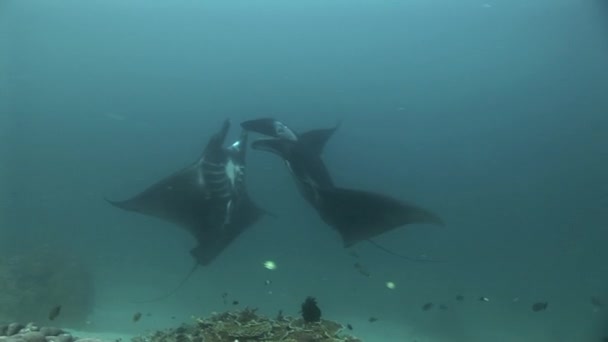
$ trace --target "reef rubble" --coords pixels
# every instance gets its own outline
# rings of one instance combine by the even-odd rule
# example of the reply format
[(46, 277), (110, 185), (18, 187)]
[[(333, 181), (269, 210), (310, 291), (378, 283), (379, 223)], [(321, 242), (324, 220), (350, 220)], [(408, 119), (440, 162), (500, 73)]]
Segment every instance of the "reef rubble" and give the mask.
[(67, 331), (63, 329), (55, 327), (40, 327), (33, 323), (23, 324), (14, 322), (9, 324), (0, 324), (0, 342), (91, 342), (99, 340), (87, 338), (79, 338), (74, 336)]
[(323, 319), (318, 322), (307, 323), (301, 318), (294, 318), (280, 314), (274, 319), (256, 314), (256, 309), (246, 308), (242, 310), (220, 313), (214, 313), (208, 318), (193, 318), (194, 322), (190, 324), (184, 324), (177, 328), (158, 331), (145, 336), (139, 336), (132, 339), (133, 342), (252, 342), (260, 341), (269, 342), (362, 342), (361, 340), (343, 333), (344, 327), (338, 323)]

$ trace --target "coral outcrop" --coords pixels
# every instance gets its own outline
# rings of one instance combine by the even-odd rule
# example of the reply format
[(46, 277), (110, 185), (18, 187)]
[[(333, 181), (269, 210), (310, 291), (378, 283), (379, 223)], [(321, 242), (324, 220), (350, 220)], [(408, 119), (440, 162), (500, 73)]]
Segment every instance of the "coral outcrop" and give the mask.
[(245, 310), (214, 314), (208, 319), (196, 318), (192, 324), (185, 324), (177, 328), (163, 331), (158, 331), (149, 335), (134, 338), (132, 342), (254, 342), (258, 341), (273, 342), (363, 342), (356, 338), (342, 333), (343, 326), (335, 322), (327, 320), (321, 320), (317, 322), (306, 323), (302, 318), (293, 318), (279, 314), (274, 320), (257, 314), (255, 309), (246, 308)]

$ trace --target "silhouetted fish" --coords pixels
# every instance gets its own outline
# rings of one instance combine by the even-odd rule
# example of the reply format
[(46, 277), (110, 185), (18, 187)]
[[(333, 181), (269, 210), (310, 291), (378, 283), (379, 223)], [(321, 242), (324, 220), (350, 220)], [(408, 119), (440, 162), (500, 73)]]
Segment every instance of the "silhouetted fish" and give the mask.
[(422, 310), (425, 311), (427, 311), (433, 308), (434, 306), (435, 305), (431, 302), (429, 302), (427, 303), (422, 306)]
[(548, 302), (538, 302), (532, 305), (532, 309), (534, 312), (538, 312), (541, 311), (546, 310), (548, 306)]
[(56, 305), (49, 311), (49, 315), (48, 316), (49, 320), (53, 320), (58, 317), (61, 311), (61, 305)]
[(590, 299), (591, 304), (598, 309), (603, 307), (603, 302), (599, 297), (593, 296)]
[(358, 262), (357, 261), (354, 265), (355, 269), (358, 270), (359, 273), (366, 277), (370, 277), (371, 275), (368, 270), (364, 267)]

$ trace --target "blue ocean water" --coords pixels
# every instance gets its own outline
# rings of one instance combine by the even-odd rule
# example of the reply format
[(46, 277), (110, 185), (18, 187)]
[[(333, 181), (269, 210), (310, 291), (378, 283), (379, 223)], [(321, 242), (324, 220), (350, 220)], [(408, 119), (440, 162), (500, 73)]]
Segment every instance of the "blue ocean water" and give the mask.
[[(192, 317), (235, 308), (223, 302), (222, 294), (272, 316), (279, 310), (295, 316), (305, 296), (316, 296), (326, 318), (354, 325), (352, 333), (368, 341), (599, 341), (608, 334), (606, 309), (591, 304), (591, 296), (608, 301), (607, 249), (608, 163), (608, 4), (601, 0), (477, 1), (317, 1), (132, 1), (4, 0), (0, 6), (0, 255), (4, 258), (44, 248), (61, 250), (80, 259), (94, 275), (96, 306), (89, 320), (92, 330), (139, 334), (147, 330), (175, 326)], [(366, 243), (356, 245), (357, 260), (299, 195), (287, 170), (277, 157), (258, 151), (249, 151), (248, 182), (252, 198), (278, 218), (265, 218), (245, 233), (211, 265), (198, 271), (174, 296), (154, 303), (136, 304), (131, 301), (157, 296), (173, 288), (191, 268), (192, 236), (168, 223), (111, 208), (102, 198), (126, 198), (198, 158), (206, 142), (226, 117), (235, 122), (272, 115), (301, 131), (341, 124), (322, 155), (337, 185), (377, 191), (433, 209), (447, 222), (445, 227), (411, 225), (386, 233), (374, 241), (409, 256), (428, 255), (444, 263), (411, 263), (385, 253)], [(447, 305), (448, 309), (420, 310), (426, 302)], [(532, 312), (532, 303), (549, 302), (546, 311)], [(363, 263), (371, 276), (365, 278), (352, 265)], [(273, 272), (262, 267), (265, 260), (274, 260), (278, 267)], [(134, 312), (147, 313), (136, 325), (130, 320)]]

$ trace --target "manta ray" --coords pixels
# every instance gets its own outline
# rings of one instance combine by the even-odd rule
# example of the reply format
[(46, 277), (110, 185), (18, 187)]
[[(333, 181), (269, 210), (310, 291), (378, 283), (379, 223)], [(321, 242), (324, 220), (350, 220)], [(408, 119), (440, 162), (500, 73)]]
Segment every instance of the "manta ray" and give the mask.
[(226, 120), (219, 131), (211, 137), (202, 154), (197, 160), (188, 166), (157, 182), (133, 197), (123, 201), (106, 200), (116, 207), (129, 211), (158, 218), (184, 228), (196, 239), (197, 245), (190, 252), (196, 261), (196, 265), (208, 266), (232, 241), (257, 222), (266, 213), (250, 199), (247, 191), (245, 175), (247, 140), (247, 131), (243, 129), (238, 140), (228, 147), (223, 146), (230, 127), (230, 121)]
[(339, 187), (335, 185), (326, 166), (321, 157), (324, 147), (339, 125), (328, 129), (318, 129), (298, 134), (283, 123), (272, 118), (263, 118), (241, 122), (241, 128), (271, 137), (257, 140), (252, 143), (252, 149), (267, 151), (277, 155), (282, 158), (292, 176), (301, 195), (317, 212), (325, 223), (337, 230), (345, 247), (349, 247), (361, 241), (367, 240), (373, 243), (370, 239), (407, 224), (424, 223), (443, 225), (442, 219), (430, 211), (413, 204), (404, 202), (383, 194)]

